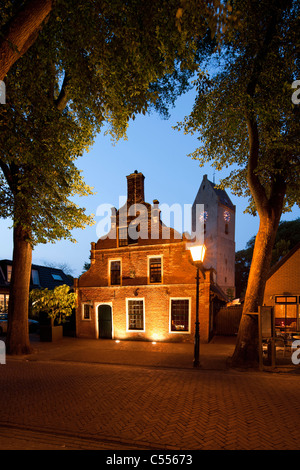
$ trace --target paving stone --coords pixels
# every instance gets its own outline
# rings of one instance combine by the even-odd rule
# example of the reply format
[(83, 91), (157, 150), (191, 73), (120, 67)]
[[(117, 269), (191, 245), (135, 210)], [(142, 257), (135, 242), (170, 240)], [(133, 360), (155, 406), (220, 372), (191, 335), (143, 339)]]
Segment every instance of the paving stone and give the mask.
[[(298, 373), (245, 372), (227, 369), (224, 362), (219, 371), (213, 368), (196, 370), (191, 367), (183, 367), (184, 360), (188, 364), (189, 349), (180, 352), (186, 357), (178, 368), (174, 367), (170, 344), (164, 350), (165, 358), (164, 367), (157, 366), (158, 357), (151, 363), (149, 358), (134, 365), (137, 345), (132, 350), (132, 356), (128, 364), (130, 348), (127, 344), (126, 364), (121, 365), (99, 362), (99, 352), (96, 340), (92, 345), (96, 353), (87, 361), (85, 349), (78, 353), (83, 344), (78, 342), (77, 360), (66, 359), (72, 356), (72, 350), (61, 345), (47, 351), (47, 346), (43, 346), (43, 353), (36, 356), (35, 360), (7, 358), (7, 365), (0, 365), (0, 399), (5, 405), (0, 408), (0, 449), (121, 449), (256, 450), (300, 449), (299, 437), (297, 431), (300, 416), (299, 379)], [(148, 345), (139, 345), (139, 350), (147, 354)], [(76, 342), (65, 343), (76, 347)], [(120, 362), (122, 357), (115, 358)]]

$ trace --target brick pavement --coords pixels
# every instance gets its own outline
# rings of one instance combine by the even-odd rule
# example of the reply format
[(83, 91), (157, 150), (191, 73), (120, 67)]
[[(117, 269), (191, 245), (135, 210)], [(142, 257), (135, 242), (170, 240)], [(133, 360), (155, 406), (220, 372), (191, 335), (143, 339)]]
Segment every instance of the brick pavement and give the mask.
[(0, 448), (29, 449), (171, 449), (180, 450), (205, 449), (209, 450), (224, 449), (244, 450), (263, 449), (277, 450), (300, 449), (298, 426), (300, 414), (299, 381), (298, 374), (277, 374), (262, 372), (245, 372), (222, 369), (197, 370), (186, 368), (106, 364), (78, 361), (67, 361), (62, 349), (59, 356), (56, 345), (56, 354), (49, 359), (42, 355), (33, 359), (7, 359), (7, 365), (0, 365), (0, 402), (5, 405), (0, 408)]

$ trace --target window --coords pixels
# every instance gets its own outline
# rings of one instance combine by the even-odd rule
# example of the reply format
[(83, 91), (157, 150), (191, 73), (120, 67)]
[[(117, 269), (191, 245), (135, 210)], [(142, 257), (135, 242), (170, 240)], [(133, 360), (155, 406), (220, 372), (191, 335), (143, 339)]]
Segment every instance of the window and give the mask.
[(127, 227), (121, 227), (118, 229), (119, 239), (119, 247), (126, 246), (128, 245), (127, 231)]
[(52, 274), (52, 278), (55, 280), (59, 281), (63, 281), (62, 277), (60, 276), (62, 275), (56, 274)]
[(38, 270), (34, 269), (32, 269), (32, 284), (35, 285), (39, 285), (39, 275)]
[(117, 260), (115, 261), (110, 261), (110, 285), (121, 285), (121, 261)]
[(160, 257), (150, 257), (149, 260), (149, 282), (152, 283), (161, 283), (162, 281), (162, 258)]
[(85, 303), (84, 305), (83, 303), (83, 320), (90, 320), (91, 318), (92, 309), (92, 305), (90, 304)]
[(8, 265), (7, 268), (7, 282), (11, 282), (12, 266)]
[(275, 299), (275, 303), (285, 304), (288, 303), (297, 303), (297, 296), (276, 296)]
[(3, 312), (7, 313), (8, 311), (8, 309), (9, 295), (5, 294), (0, 294), (0, 313), (4, 313)]
[(170, 332), (189, 332), (190, 307), (190, 303), (189, 299), (171, 299), (170, 314)]
[(293, 330), (299, 329), (298, 321), (297, 308), (297, 296), (275, 296), (275, 326), (281, 328), (287, 328)]
[(228, 234), (229, 232), (229, 228), (228, 223), (225, 223), (225, 234)]
[(135, 330), (144, 331), (144, 300), (142, 299), (127, 299), (127, 312), (128, 330)]
[[(135, 244), (139, 241), (135, 238), (130, 237), (130, 234), (128, 233), (128, 228), (126, 227), (121, 227), (118, 229), (119, 237), (119, 247)], [(132, 226), (132, 230), (132, 231), (129, 230), (132, 234), (135, 234), (136, 232), (136, 228), (133, 228), (135, 226)]]

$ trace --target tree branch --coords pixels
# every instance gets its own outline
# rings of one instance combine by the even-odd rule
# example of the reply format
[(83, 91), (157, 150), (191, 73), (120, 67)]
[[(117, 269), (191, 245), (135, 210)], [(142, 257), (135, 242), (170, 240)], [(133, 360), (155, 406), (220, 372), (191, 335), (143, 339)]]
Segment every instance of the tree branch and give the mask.
[(63, 82), (58, 98), (55, 101), (54, 99), (54, 103), (56, 107), (59, 111), (63, 111), (67, 104), (69, 98), (68, 97), (67, 87), (70, 80), (70, 77), (66, 71), (65, 74)]
[(276, 7), (271, 17), (265, 33), (263, 44), (255, 57), (251, 76), (247, 86), (247, 90), (246, 92), (249, 98), (248, 108), (250, 105), (250, 109), (246, 112), (246, 121), (249, 139), (249, 154), (247, 172), (247, 181), (258, 211), (268, 210), (269, 201), (264, 187), (261, 183), (256, 172), (258, 164), (259, 152), (259, 135), (257, 123), (252, 105), (253, 101), (255, 98), (255, 92), (263, 67), (264, 62), (276, 32), (278, 21), (283, 12), (291, 2), (290, 0), (278, 0), (280, 3), (280, 8)]
[(54, 0), (27, 0), (23, 6), (5, 27), (0, 42), (0, 80), (3, 80), (11, 67), (21, 55), (22, 56), (35, 41), (44, 21), (52, 9)]
[(14, 185), (14, 183), (12, 175), (8, 165), (4, 163), (4, 162), (0, 160), (0, 167), (3, 173), (8, 185), (11, 190), (12, 191), (13, 191)]
[(277, 26), (280, 19), (282, 15), (284, 10), (291, 4), (291, 0), (277, 0), (277, 2), (270, 20), (266, 30), (263, 43), (260, 49), (256, 55), (254, 62), (252, 74), (247, 87), (247, 94), (253, 98), (255, 93), (255, 89), (259, 79), (259, 77), (263, 67), (263, 64), (267, 55), (272, 41), (276, 33)]
[(249, 153), (247, 171), (247, 180), (249, 188), (254, 199), (257, 210), (260, 212), (267, 206), (268, 201), (266, 193), (264, 188), (260, 182), (259, 178), (256, 172), (258, 164), (259, 150), (259, 136), (258, 132), (257, 123), (255, 119), (248, 116), (246, 119), (247, 126), (249, 139)]

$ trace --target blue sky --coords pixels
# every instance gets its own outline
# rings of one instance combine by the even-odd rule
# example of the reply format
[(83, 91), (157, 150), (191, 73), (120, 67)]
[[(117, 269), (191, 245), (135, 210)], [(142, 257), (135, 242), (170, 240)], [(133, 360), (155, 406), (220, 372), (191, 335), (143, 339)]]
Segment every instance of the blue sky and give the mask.
[[(79, 200), (80, 205), (85, 206), (88, 214), (96, 214), (97, 207), (104, 203), (119, 207), (119, 197), (127, 194), (127, 175), (137, 170), (145, 175), (145, 200), (150, 203), (155, 199), (170, 206), (174, 204), (193, 204), (204, 174), (213, 182), (214, 170), (208, 165), (200, 169), (199, 163), (186, 156), (199, 145), (196, 136), (186, 136), (182, 133), (171, 128), (189, 114), (193, 106), (194, 91), (179, 98), (174, 109), (171, 109), (171, 119), (164, 120), (156, 114), (149, 116), (140, 116), (130, 123), (127, 140), (112, 144), (109, 136), (99, 135), (90, 151), (83, 157), (78, 160), (78, 167), (82, 170), (86, 183), (93, 187), (96, 194)], [(75, 278), (81, 274), (84, 262), (89, 261), (90, 243), (98, 240), (96, 229), (101, 217), (95, 217), (96, 224), (83, 230), (76, 230), (72, 233), (78, 242), (75, 244), (65, 240), (52, 244), (38, 245), (33, 252), (33, 263), (38, 264), (67, 265)], [(243, 249), (250, 238), (257, 233), (259, 221), (258, 217), (254, 217), (243, 213), (247, 205), (247, 199), (234, 197), (228, 190), (229, 197), (236, 206), (236, 250)], [(9, 221), (0, 220), (0, 259), (12, 259), (12, 232)], [(300, 216), (300, 209), (296, 207), (292, 212), (283, 215), (282, 220), (292, 220)], [(214, 173), (216, 183), (228, 174), (229, 170)]]

